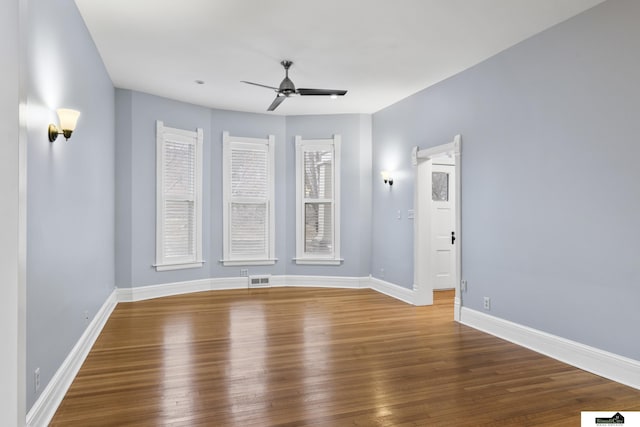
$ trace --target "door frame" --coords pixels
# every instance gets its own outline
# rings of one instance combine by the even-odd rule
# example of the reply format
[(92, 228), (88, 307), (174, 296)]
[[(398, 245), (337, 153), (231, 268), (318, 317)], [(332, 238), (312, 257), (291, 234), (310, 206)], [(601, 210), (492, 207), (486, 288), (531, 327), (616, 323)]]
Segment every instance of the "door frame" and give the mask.
[[(454, 317), (455, 321), (460, 321), (461, 299), (460, 281), (461, 277), (461, 246), (462, 242), (461, 213), (461, 135), (456, 135), (451, 142), (422, 150), (415, 146), (412, 151), (412, 164), (416, 169), (414, 191), (414, 285), (415, 305), (433, 305), (433, 296), (434, 280), (429, 273), (433, 270), (430, 265), (431, 237), (431, 218), (430, 199), (426, 196), (431, 193), (427, 190), (431, 185), (431, 167), (433, 159), (447, 154), (452, 156), (455, 161), (454, 169), (455, 177), (455, 195), (454, 199), (455, 211), (456, 244), (454, 250), (455, 260), (454, 279), (455, 288), (454, 311)], [(421, 263), (418, 261), (427, 259), (427, 263)]]

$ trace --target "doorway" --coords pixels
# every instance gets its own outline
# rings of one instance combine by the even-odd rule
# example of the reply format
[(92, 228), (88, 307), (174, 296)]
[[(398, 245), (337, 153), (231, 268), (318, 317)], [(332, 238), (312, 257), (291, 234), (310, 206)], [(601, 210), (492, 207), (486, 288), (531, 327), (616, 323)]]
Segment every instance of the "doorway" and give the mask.
[(433, 290), (447, 290), (454, 289), (455, 252), (454, 251), (456, 238), (455, 215), (455, 160), (448, 155), (431, 159), (431, 204), (430, 208), (431, 238), (430, 264), (432, 268)]
[(461, 157), (461, 136), (457, 135), (452, 142), (423, 150), (414, 147), (412, 157), (413, 163), (416, 168), (416, 175), (414, 202), (415, 212), (414, 235), (414, 292), (416, 305), (433, 305), (433, 291), (443, 289), (455, 289), (455, 301), (454, 318), (459, 321), (461, 304), (460, 280), (461, 274), (461, 229), (460, 197), (461, 193), (460, 165)]

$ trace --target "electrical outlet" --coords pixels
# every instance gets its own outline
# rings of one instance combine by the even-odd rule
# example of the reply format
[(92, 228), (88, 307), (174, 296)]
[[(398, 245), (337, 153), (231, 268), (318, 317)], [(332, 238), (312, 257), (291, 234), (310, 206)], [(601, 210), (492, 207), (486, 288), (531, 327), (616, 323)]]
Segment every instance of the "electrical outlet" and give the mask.
[(490, 310), (491, 308), (491, 302), (490, 297), (486, 297), (486, 295), (483, 299), (483, 308), (486, 310)]
[(384, 268), (380, 268), (380, 278), (384, 278), (385, 276), (385, 272)]
[(402, 217), (402, 214), (401, 210), (397, 210), (397, 214), (396, 216), (399, 221)]
[(34, 372), (34, 391), (37, 392), (39, 391), (40, 387), (40, 368), (36, 368)]
[(461, 291), (463, 292), (467, 292), (467, 280), (461, 280)]
[(248, 277), (248, 269), (240, 269), (240, 276), (243, 277)]

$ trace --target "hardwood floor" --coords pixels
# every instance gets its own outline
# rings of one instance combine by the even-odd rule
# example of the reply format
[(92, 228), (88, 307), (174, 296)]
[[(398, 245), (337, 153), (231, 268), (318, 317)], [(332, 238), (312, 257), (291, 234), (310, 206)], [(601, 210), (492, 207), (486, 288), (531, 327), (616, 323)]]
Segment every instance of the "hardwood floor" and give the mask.
[(452, 292), (437, 292), (434, 306), (417, 308), (370, 290), (287, 288), (256, 290), (204, 292), (132, 303), (120, 303), (113, 313), (55, 415), (51, 426), (379, 426), (580, 425), (580, 410), (607, 411), (640, 410), (640, 392), (580, 370), (454, 322)]

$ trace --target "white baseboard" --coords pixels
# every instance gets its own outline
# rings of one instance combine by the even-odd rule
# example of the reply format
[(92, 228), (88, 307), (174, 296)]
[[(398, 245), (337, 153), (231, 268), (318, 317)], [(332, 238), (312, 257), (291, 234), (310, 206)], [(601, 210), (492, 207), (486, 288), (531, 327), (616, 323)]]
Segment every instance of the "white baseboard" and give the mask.
[(411, 304), (415, 304), (415, 294), (414, 290), (399, 286), (395, 284), (379, 279), (370, 276), (369, 280), (370, 284), (369, 287), (374, 290), (402, 301)]
[(211, 290), (211, 283), (210, 279), (203, 279), (184, 282), (179, 282), (155, 285), (143, 286), (128, 288), (117, 288), (118, 302), (129, 302), (138, 301), (155, 298), (195, 292)]
[(248, 277), (232, 277), (230, 278), (214, 278), (210, 279), (211, 283), (211, 290), (223, 290), (244, 289), (248, 289)]
[(471, 309), (463, 307), (461, 311), (461, 323), (514, 343), (581, 369), (640, 390), (640, 361), (634, 360), (576, 342), (502, 319)]
[[(274, 275), (269, 277), (271, 287), (285, 286), (296, 287), (318, 287), (355, 289), (366, 288), (372, 289), (410, 304), (414, 304), (414, 291), (376, 278), (368, 277), (313, 276), (291, 275)], [(248, 289), (248, 279), (244, 277), (232, 277), (230, 278), (215, 278), (181, 282), (117, 289), (118, 302), (129, 302), (182, 294), (212, 290), (237, 289)]]
[[(413, 291), (390, 283), (368, 277), (313, 276), (289, 275), (271, 275), (270, 280), (270, 287), (317, 287), (332, 288), (363, 289), (370, 288), (410, 303), (413, 301)], [(215, 278), (127, 288), (121, 288), (117, 289), (118, 302), (130, 302), (181, 294), (213, 290), (248, 289), (248, 277), (232, 277), (230, 278)]]
[(117, 303), (117, 293), (115, 289), (103, 304), (85, 330), (74, 347), (65, 359), (27, 414), (26, 419), (27, 426), (38, 427), (48, 425), (63, 399), (67, 391), (115, 307)]
[(287, 275), (285, 276), (272, 276), (272, 286), (306, 287), (340, 288), (357, 289), (364, 288), (368, 288), (368, 277), (351, 277), (329, 276), (313, 276), (291, 275)]
[(461, 322), (461, 301), (460, 297), (456, 296), (454, 299), (454, 321)]
[(233, 278), (214, 278), (154, 285), (134, 287), (130, 288), (117, 288), (118, 302), (131, 302), (144, 300), (168, 296), (186, 294), (196, 292), (215, 290), (238, 289), (246, 289), (248, 286), (248, 277), (235, 277)]

